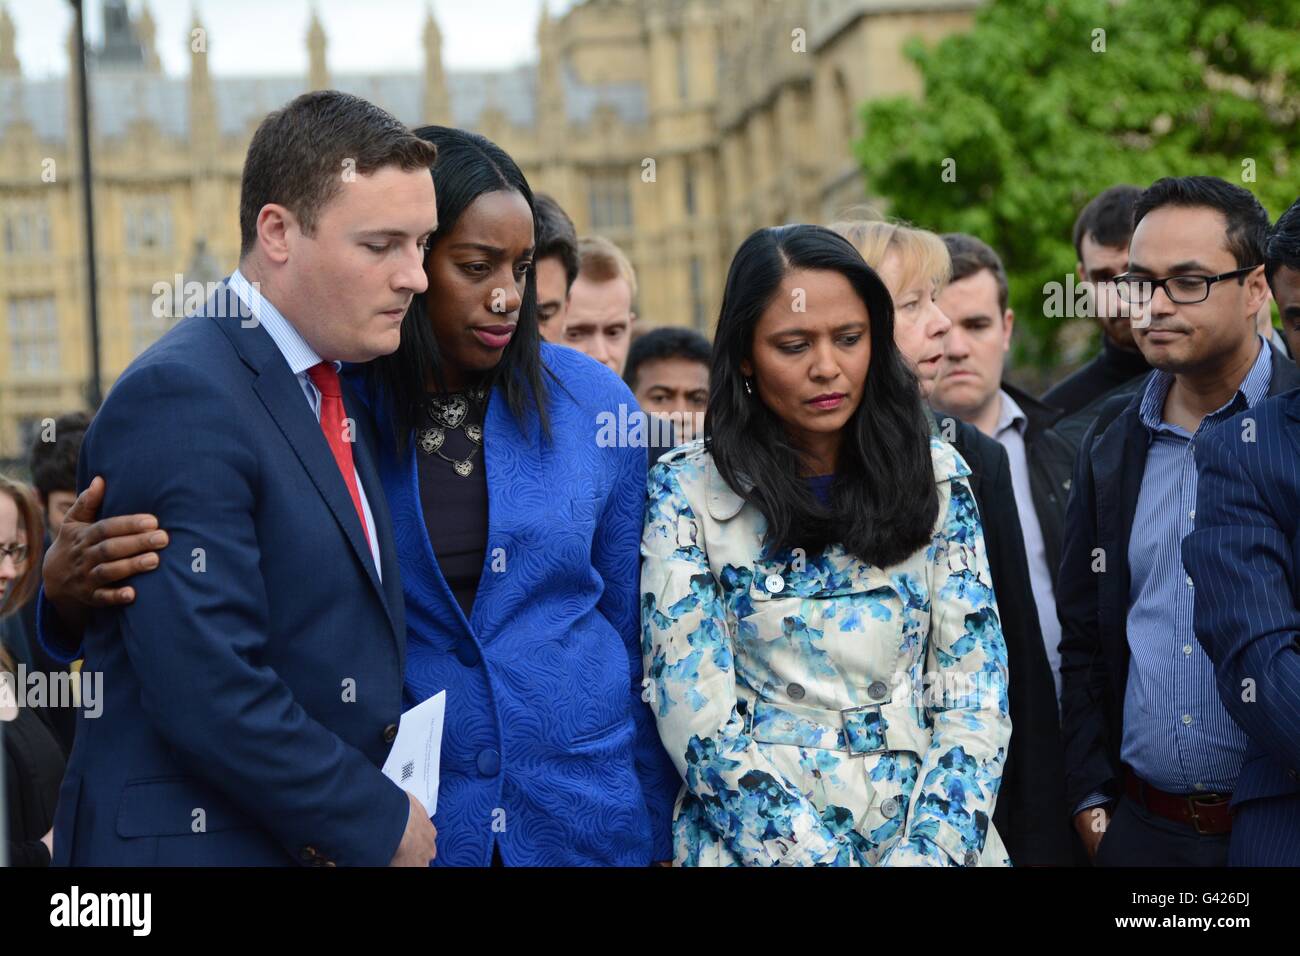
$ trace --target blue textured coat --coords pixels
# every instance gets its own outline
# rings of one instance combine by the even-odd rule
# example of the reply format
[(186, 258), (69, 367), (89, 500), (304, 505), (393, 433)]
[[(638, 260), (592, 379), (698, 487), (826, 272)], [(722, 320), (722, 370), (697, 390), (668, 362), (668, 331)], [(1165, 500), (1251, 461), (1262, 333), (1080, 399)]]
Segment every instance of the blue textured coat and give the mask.
[(445, 690), (448, 698), (437, 811), (438, 865), (488, 865), (495, 840), (507, 865), (642, 865), (670, 858), (669, 822), (680, 780), (664, 753), (648, 706), (642, 700), (639, 624), (639, 549), (644, 511), (646, 450), (636, 447), (601, 447), (602, 412), (638, 409), (630, 391), (612, 372), (574, 349), (542, 344), (542, 358), (563, 386), (547, 377), (551, 438), (545, 440), (535, 415), (520, 429), (499, 389), (491, 395), (484, 426), (489, 505), (487, 555), (470, 620), (466, 618), (435, 562), (421, 507), (413, 442), (399, 455), (383, 400), (372, 395), (381, 435), (379, 469), (393, 521), (406, 607), (407, 636), (405, 708)]

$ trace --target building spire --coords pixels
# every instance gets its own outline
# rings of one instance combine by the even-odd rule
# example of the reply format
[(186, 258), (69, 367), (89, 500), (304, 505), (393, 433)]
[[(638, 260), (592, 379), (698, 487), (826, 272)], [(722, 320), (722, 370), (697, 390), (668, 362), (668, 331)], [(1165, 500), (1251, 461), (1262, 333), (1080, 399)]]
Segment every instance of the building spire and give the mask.
[(7, 5), (0, 0), (0, 75), (20, 75), (21, 67), (16, 51), (16, 32), (15, 25), (8, 12)]
[(136, 20), (136, 34), (139, 41), (145, 68), (151, 72), (161, 72), (161, 66), (156, 47), (156, 24), (152, 16), (148, 2), (142, 4)]
[(309, 72), (308, 83), (311, 90), (329, 89), (331, 84), (326, 61), (326, 53), (327, 41), (325, 32), (319, 18), (319, 11), (313, 3), (311, 20), (307, 35), (307, 40), (309, 59)]
[(441, 57), (441, 35), (431, 4), (426, 9), (426, 18), (423, 31), (424, 63), (423, 98), (423, 117), (426, 122), (441, 125), (451, 125), (450, 102)]

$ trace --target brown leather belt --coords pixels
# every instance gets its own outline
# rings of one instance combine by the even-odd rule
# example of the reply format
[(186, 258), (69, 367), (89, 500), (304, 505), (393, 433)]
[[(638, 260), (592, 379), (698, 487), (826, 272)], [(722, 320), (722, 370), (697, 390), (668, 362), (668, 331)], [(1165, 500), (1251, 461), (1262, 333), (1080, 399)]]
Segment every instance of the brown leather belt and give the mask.
[(1231, 794), (1176, 795), (1165, 792), (1145, 782), (1130, 769), (1125, 767), (1125, 789), (1128, 797), (1152, 813), (1193, 828), (1200, 835), (1220, 835), (1231, 832), (1232, 820), (1229, 810)]

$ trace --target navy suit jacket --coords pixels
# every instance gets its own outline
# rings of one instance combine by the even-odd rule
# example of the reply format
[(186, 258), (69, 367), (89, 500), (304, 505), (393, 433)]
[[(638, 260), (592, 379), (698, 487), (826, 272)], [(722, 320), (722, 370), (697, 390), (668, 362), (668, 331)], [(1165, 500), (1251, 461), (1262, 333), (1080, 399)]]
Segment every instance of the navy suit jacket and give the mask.
[(1198, 486), (1195, 529), (1183, 542), (1183, 562), (1195, 585), (1195, 631), (1201, 644), (1214, 663), (1220, 697), (1232, 717), (1251, 738), (1233, 799), (1234, 821), (1229, 862), (1235, 865), (1300, 865), (1300, 521), (1300, 389), (1265, 401), (1228, 421), (1197, 443)]
[(84, 639), (85, 671), (103, 671), (103, 710), (96, 720), (82, 714), (55, 816), (55, 865), (161, 865), (388, 864), (400, 841), (408, 815), (408, 797), (380, 772), (400, 715), (405, 630), (399, 573), (369, 419), (345, 387), (345, 402), (357, 427), (354, 456), (379, 537), (383, 582), (376, 573), (356, 510), (298, 380), (265, 330), (239, 315), (237, 301), (224, 285), (202, 314), (185, 319), (134, 362), (117, 381), (85, 438), (78, 469), (79, 492), (97, 474), (108, 482), (101, 516), (151, 512), (172, 537), (157, 569), (132, 579), (137, 597), (129, 607), (96, 611)]

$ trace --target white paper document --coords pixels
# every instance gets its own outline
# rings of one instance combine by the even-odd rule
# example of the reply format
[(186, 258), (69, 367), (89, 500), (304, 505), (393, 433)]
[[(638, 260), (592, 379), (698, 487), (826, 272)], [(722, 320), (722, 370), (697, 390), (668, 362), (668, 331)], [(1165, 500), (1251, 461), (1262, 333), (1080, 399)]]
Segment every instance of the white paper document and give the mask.
[(400, 718), (397, 735), (382, 772), (404, 790), (414, 795), (423, 804), (431, 818), (436, 812), (439, 782), (440, 754), (445, 711), (446, 692), (442, 691), (407, 711)]

